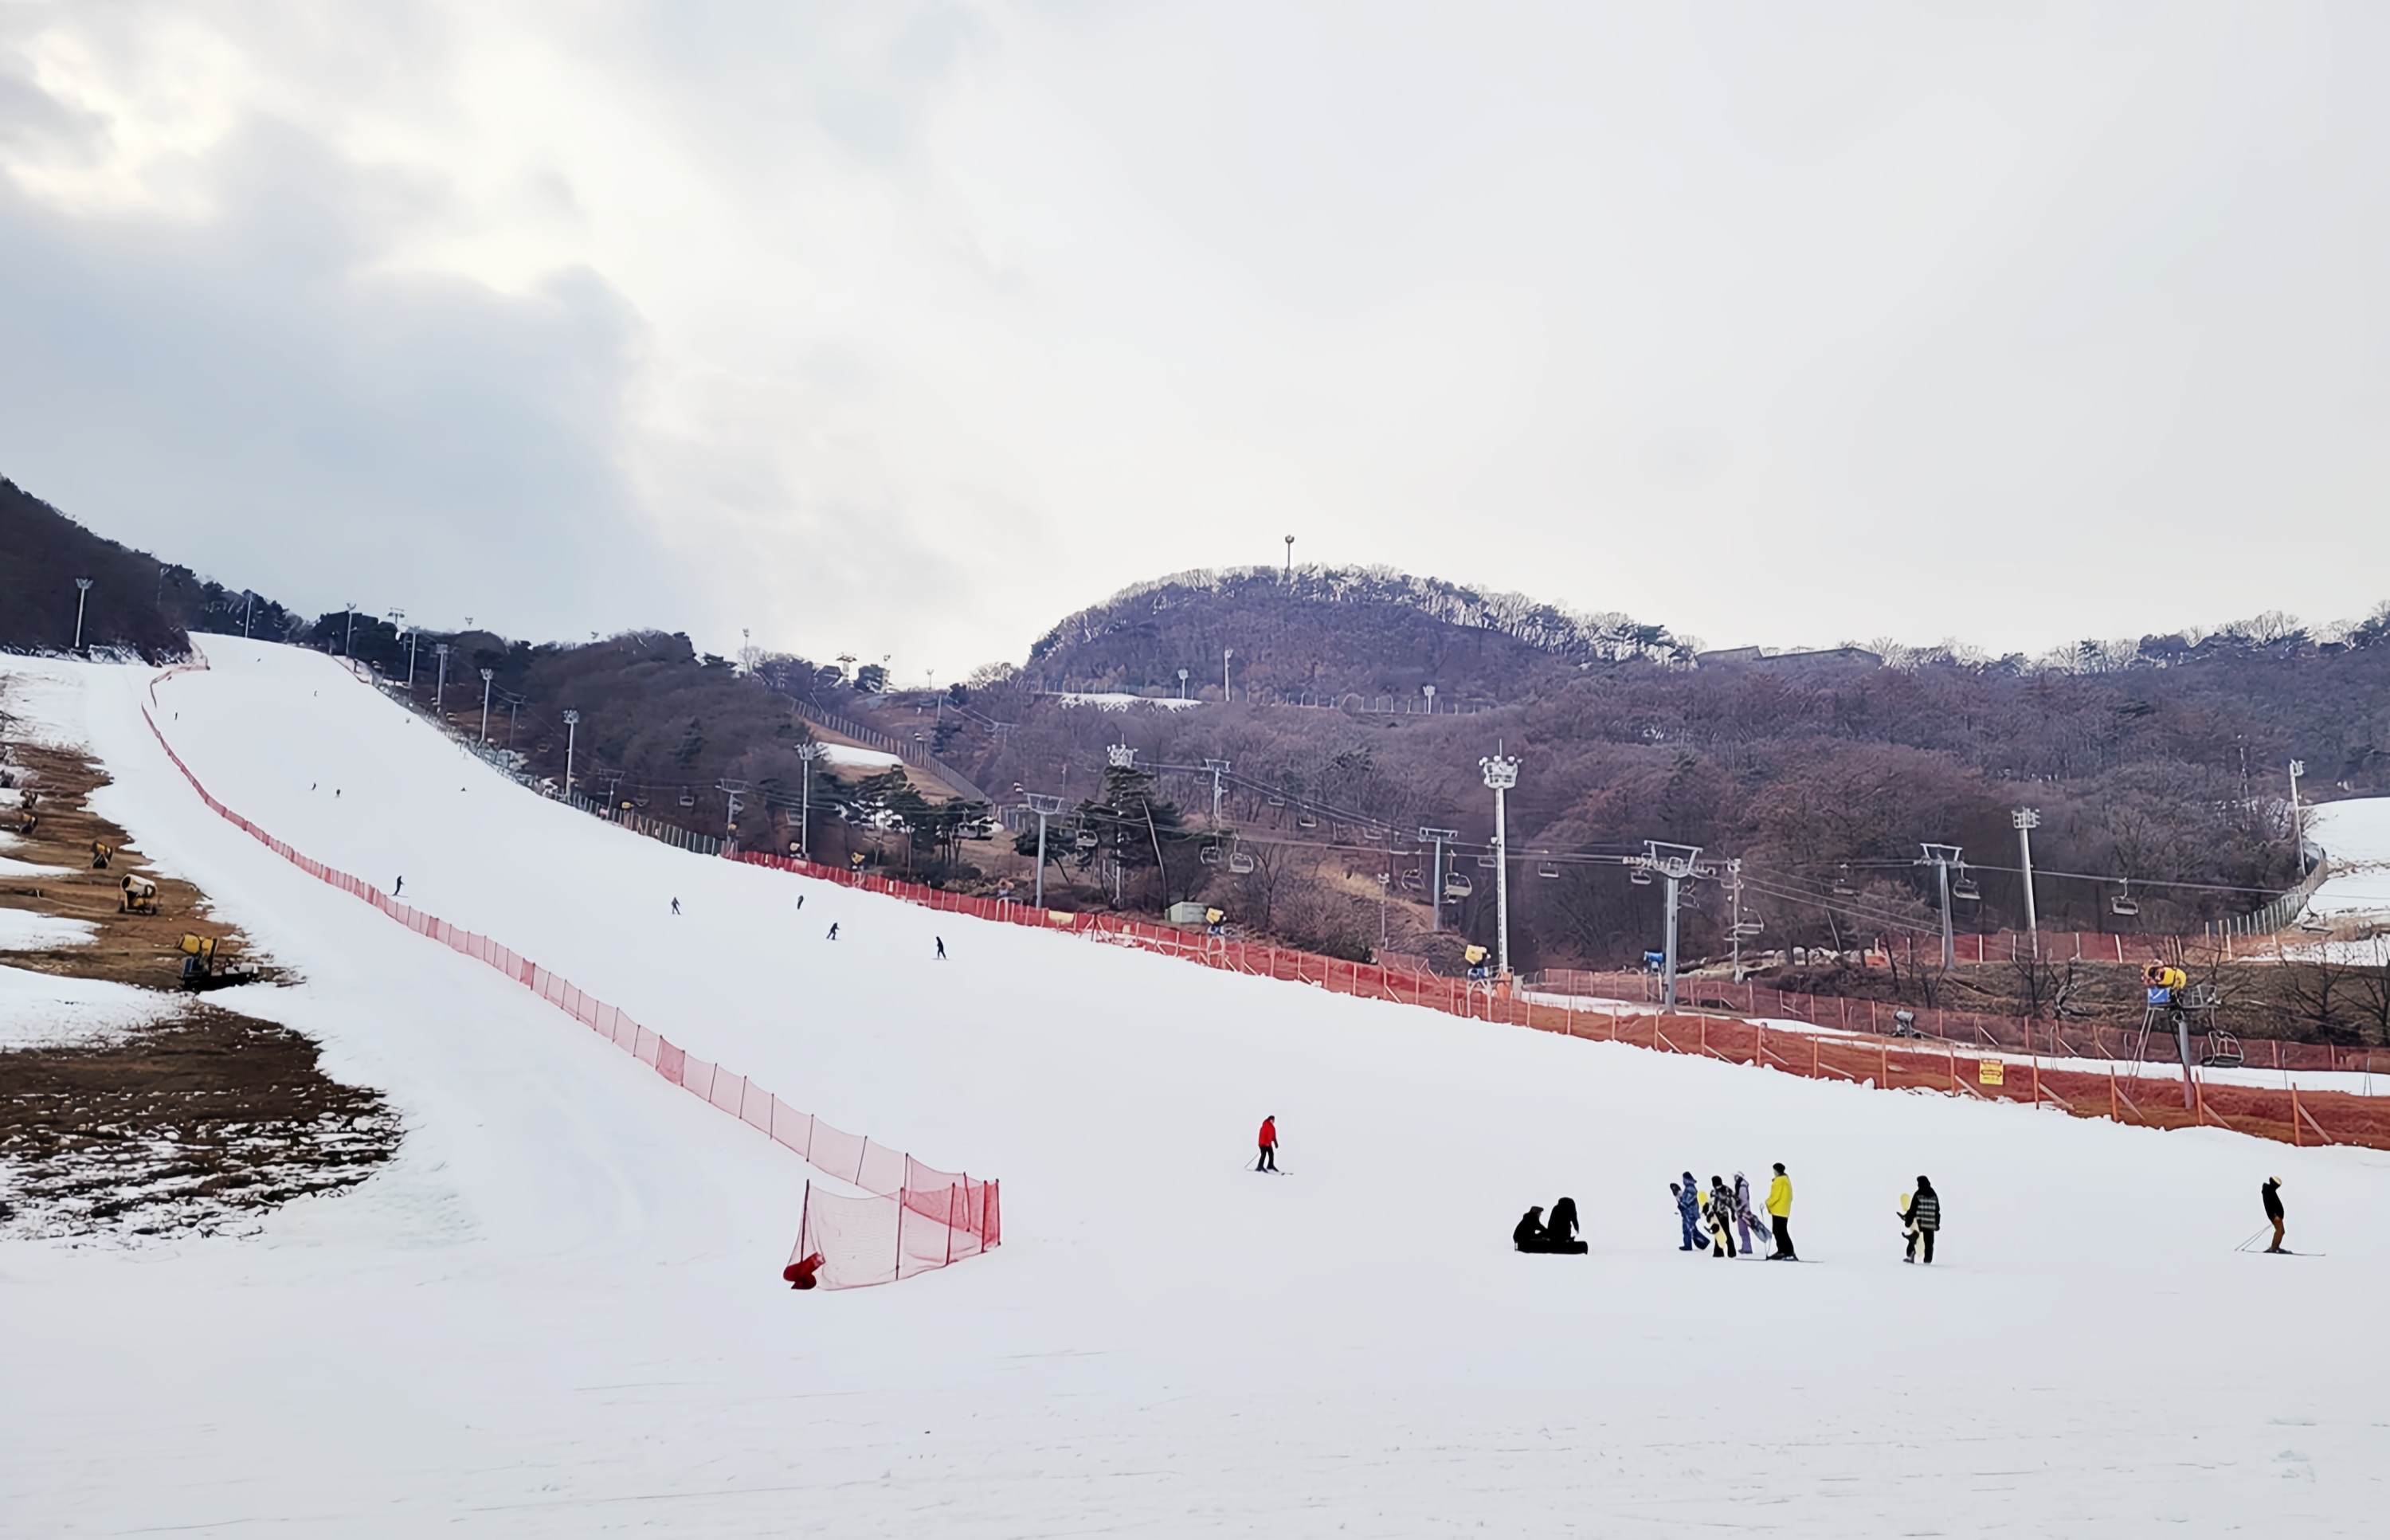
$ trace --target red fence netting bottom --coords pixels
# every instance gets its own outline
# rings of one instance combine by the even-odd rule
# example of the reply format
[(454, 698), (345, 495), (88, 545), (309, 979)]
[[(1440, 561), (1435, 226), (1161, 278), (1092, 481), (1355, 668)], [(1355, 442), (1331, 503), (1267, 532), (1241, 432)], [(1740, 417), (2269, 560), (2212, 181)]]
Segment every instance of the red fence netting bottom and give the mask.
[[(676, 1085), (764, 1134), (827, 1174), (865, 1189), (871, 1196), (848, 1198), (816, 1192), (809, 1182), (795, 1260), (818, 1252), (825, 1259), (815, 1286), (835, 1288), (890, 1282), (980, 1253), (1000, 1243), (998, 1184), (935, 1171), (897, 1150), (838, 1130), (717, 1064), (696, 1059), (618, 1009), (499, 943), (399, 902), (363, 880), (303, 855), (216, 800), (175, 752), (146, 708), (143, 715), (167, 756), (209, 808), (312, 877), (365, 901), (411, 930), (496, 969), (569, 1014)], [(201, 665), (180, 665), (163, 677)]]

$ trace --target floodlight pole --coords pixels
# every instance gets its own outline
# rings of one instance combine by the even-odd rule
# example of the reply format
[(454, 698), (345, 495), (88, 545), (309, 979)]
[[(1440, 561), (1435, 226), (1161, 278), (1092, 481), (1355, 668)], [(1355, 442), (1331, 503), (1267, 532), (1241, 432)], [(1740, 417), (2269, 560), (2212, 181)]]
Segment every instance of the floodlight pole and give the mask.
[(1925, 853), (1917, 865), (1931, 865), (1936, 868), (1941, 909), (1942, 969), (1946, 973), (1955, 968), (1955, 947), (1952, 920), (1949, 870), (1952, 865), (1960, 863), (1961, 847), (1922, 841), (1920, 848)]
[(2012, 811), (2012, 823), (2019, 835), (2024, 908), (2032, 956), (2037, 960), (2039, 956), (2037, 911), (2029, 833), (2039, 825), (2040, 815), (2036, 808)]
[(1224, 759), (1207, 759), (1203, 762), (1204, 769), (1210, 773), (1213, 778), (1211, 823), (1214, 829), (1218, 827), (1223, 790), (1223, 776), (1231, 767), (1231, 762)]
[(2302, 878), (2306, 874), (2300, 805), (2298, 798), (2298, 780), (2305, 772), (2304, 760), (2294, 760), (2288, 763), (2290, 788), (2290, 806), (2295, 857)]
[(816, 741), (810, 741), (799, 747), (796, 751), (803, 765), (801, 776), (801, 812), (800, 850), (802, 858), (810, 863), (809, 830), (809, 806), (810, 784), (814, 770), (814, 763), (827, 754), (826, 747)]
[(1519, 758), (1501, 754), (1498, 750), (1497, 755), (1480, 759), (1485, 786), (1495, 792), (1495, 836), (1497, 923), (1497, 978), (1506, 980), (1510, 977), (1507, 901), (1507, 859), (1506, 793), (1518, 783)]
[(564, 788), (566, 798), (569, 802), (572, 792), (573, 776), (572, 772), (574, 753), (577, 738), (577, 725), (580, 719), (580, 713), (577, 710), (568, 709), (563, 713), (563, 718), (568, 727), (568, 752)]
[(1441, 907), (1445, 902), (1444, 884), (1444, 852), (1446, 842), (1458, 839), (1458, 830), (1420, 827), (1418, 838), (1433, 842), (1434, 848), (1433, 866), (1431, 890), (1432, 912), (1431, 933), (1441, 933)]
[(350, 657), (353, 655), (353, 628), (354, 604), (352, 600), (346, 607), (346, 623), (344, 635), (343, 656)]
[(1233, 648), (1223, 648), (1223, 705), (1229, 702), (1229, 663), (1233, 656)]
[(1048, 818), (1061, 811), (1062, 798), (1058, 795), (1026, 793), (1028, 807), (1038, 817), (1038, 837), (1034, 888), (1034, 904), (1042, 909)]
[(1740, 876), (1741, 858), (1732, 858), (1724, 863), (1728, 876), (1728, 892), (1730, 903), (1731, 976), (1734, 982), (1742, 982), (1743, 973), (1740, 954), (1741, 937), (1741, 903), (1742, 885)]
[(434, 645), (438, 661), (438, 671), (435, 687), (435, 716), (441, 712), (444, 695), (444, 684), (447, 661), (451, 651), (451, 644), (443, 642)]
[(482, 667), (479, 672), (484, 686), (484, 697), (482, 709), (481, 742), (486, 745), (488, 738), (488, 723), (494, 669)]
[(255, 596), (253, 591), (245, 591), (244, 626), (243, 633), (244, 639), (250, 639)]
[(88, 592), (95, 581), (88, 578), (75, 578), (75, 582), (78, 591), (78, 606), (73, 642), (70, 651), (78, 652), (82, 650), (82, 637)]
[(1177, 677), (1181, 687), (1180, 699), (1189, 699), (1189, 682), (1191, 672), (1188, 669), (1182, 667), (1176, 671)]

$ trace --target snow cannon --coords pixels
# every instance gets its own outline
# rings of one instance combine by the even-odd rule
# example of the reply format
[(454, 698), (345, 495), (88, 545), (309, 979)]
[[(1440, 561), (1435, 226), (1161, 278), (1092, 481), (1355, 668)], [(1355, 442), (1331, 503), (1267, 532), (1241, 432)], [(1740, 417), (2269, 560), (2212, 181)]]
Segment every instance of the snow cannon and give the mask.
[(815, 1252), (797, 1262), (792, 1263), (783, 1269), (783, 1277), (797, 1290), (810, 1290), (819, 1287), (816, 1275), (825, 1263), (825, 1256), (819, 1252)]
[(90, 870), (108, 870), (115, 852), (115, 848), (96, 839), (91, 845), (92, 856)]
[(120, 913), (155, 916), (159, 913), (158, 890), (154, 880), (130, 873), (121, 879)]

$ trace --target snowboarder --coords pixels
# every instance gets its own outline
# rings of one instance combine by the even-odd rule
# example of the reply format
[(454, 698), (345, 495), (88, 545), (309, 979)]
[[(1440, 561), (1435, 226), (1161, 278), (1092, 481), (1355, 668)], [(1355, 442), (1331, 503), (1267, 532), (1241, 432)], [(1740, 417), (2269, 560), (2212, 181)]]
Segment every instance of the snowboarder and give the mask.
[(1789, 1226), (1789, 1219), (1792, 1198), (1792, 1186), (1783, 1162), (1773, 1162), (1773, 1176), (1766, 1204), (1773, 1231), (1774, 1250), (1767, 1260), (1797, 1260)]
[(1260, 1127), (1258, 1136), (1259, 1152), (1254, 1170), (1276, 1173), (1275, 1152), (1278, 1143), (1274, 1114), (1266, 1117)]
[(1933, 1260), (1934, 1237), (1939, 1226), (1940, 1213), (1938, 1197), (1928, 1177), (1921, 1174), (1916, 1180), (1916, 1189), (1901, 1213), (1908, 1236), (1905, 1262), (1916, 1263), (1921, 1238), (1924, 1264), (1931, 1265)]
[(1711, 1230), (1713, 1256), (1731, 1260), (1738, 1255), (1731, 1228), (1733, 1211), (1733, 1197), (1721, 1177), (1714, 1174), (1704, 1207), (1704, 1215)]
[(673, 915), (678, 916), (682, 913), (680, 904), (675, 895), (671, 901), (671, 911)]
[(801, 911), (803, 906), (805, 900), (805, 895), (802, 893), (797, 896), (796, 910)]
[(1691, 1172), (1683, 1172), (1681, 1184), (1670, 1184), (1670, 1189), (1675, 1196), (1679, 1215), (1681, 1235), (1680, 1251), (1689, 1252), (1697, 1250), (1697, 1228), (1700, 1199), (1698, 1187)]
[(2278, 1192), (2281, 1185), (2278, 1178), (2269, 1177), (2261, 1187), (2261, 1200), (2265, 1216), (2271, 1225), (2273, 1233), (2271, 1244), (2266, 1249), (2268, 1254), (2284, 1254), (2285, 1213)]
[(946, 951), (942, 937), (932, 937), (935, 943), (935, 960), (946, 961)]
[(1746, 1257), (1755, 1254), (1751, 1236), (1753, 1200), (1750, 1186), (1744, 1174), (1739, 1171), (1734, 1180), (1735, 1212), (1742, 1252)]
[(1547, 1231), (1556, 1248), (1581, 1254), (1587, 1249), (1586, 1243), (1578, 1238), (1580, 1230), (1577, 1207), (1572, 1197), (1562, 1196), (1552, 1207)]
[(833, 942), (839, 939), (839, 932), (840, 927), (838, 922), (833, 922), (827, 933), (826, 939)]
[(393, 897), (403, 894), (404, 881), (404, 877), (401, 875), (396, 878), (392, 892)]
[(1540, 1206), (1534, 1206), (1526, 1212), (1514, 1228), (1512, 1237), (1516, 1250), (1522, 1252), (1536, 1252), (1546, 1250), (1548, 1232), (1541, 1218), (1542, 1211)]

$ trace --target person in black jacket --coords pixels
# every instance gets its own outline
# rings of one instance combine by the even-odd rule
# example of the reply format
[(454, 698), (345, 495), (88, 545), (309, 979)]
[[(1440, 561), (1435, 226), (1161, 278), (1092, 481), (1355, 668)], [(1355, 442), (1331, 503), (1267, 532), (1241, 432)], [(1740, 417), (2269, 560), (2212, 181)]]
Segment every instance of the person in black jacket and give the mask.
[(1921, 1174), (1916, 1179), (1916, 1189), (1901, 1216), (1908, 1232), (1906, 1262), (1915, 1263), (1921, 1239), (1924, 1264), (1932, 1264), (1934, 1240), (1941, 1218), (1938, 1197), (1927, 1176)]
[(1513, 1238), (1515, 1248), (1523, 1253), (1545, 1251), (1548, 1234), (1541, 1217), (1542, 1212), (1541, 1205), (1528, 1209), (1514, 1229)]
[(2267, 1250), (2268, 1253), (2282, 1253), (2285, 1226), (2284, 1209), (2279, 1195), (2281, 1184), (2278, 1178), (2269, 1177), (2261, 1187), (2261, 1200), (2265, 1216), (2271, 1225), (2273, 1232), (2272, 1242)]
[(1587, 1243), (1578, 1238), (1580, 1228), (1577, 1207), (1572, 1197), (1564, 1196), (1556, 1200), (1552, 1208), (1547, 1232), (1549, 1244), (1553, 1250), (1572, 1254), (1582, 1253), (1587, 1250)]

